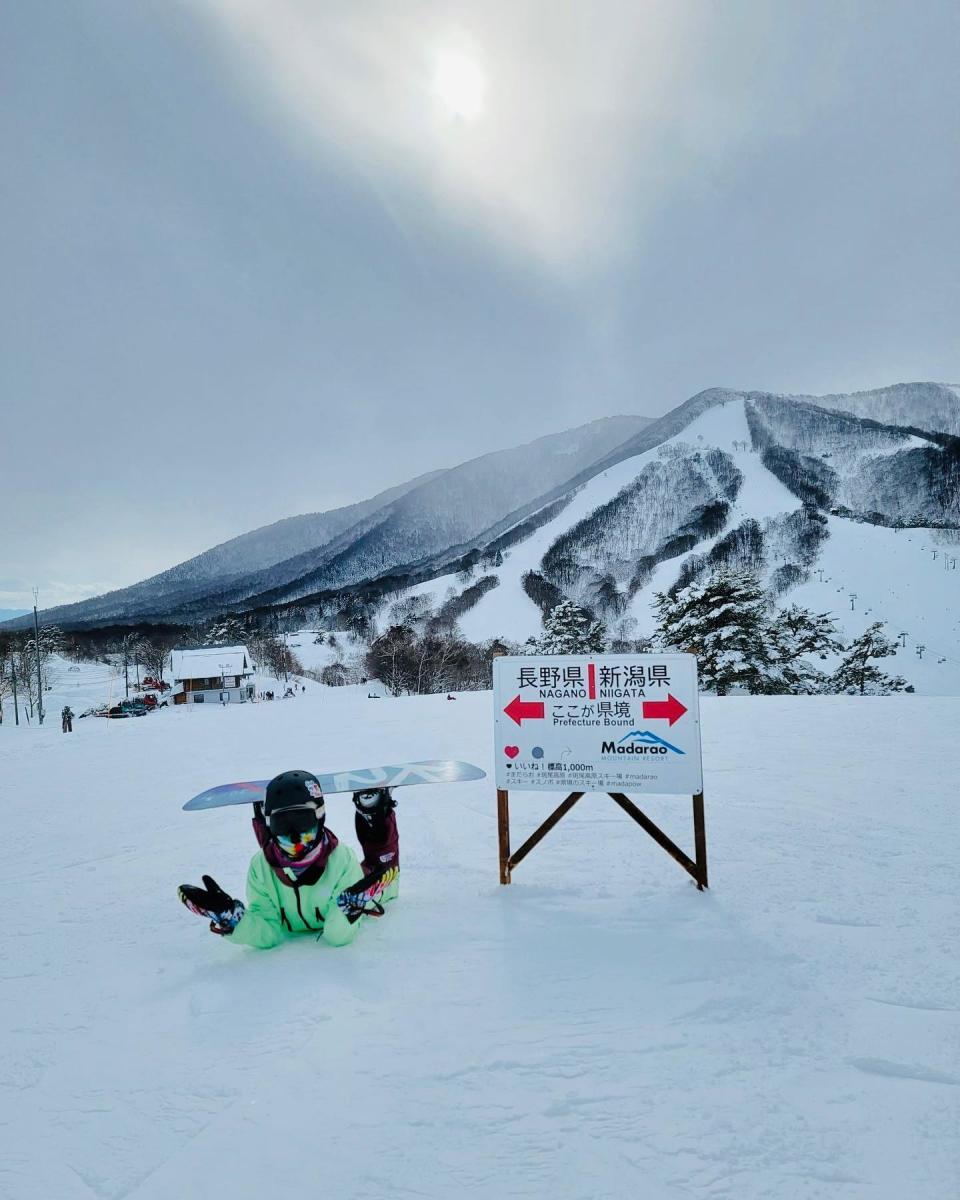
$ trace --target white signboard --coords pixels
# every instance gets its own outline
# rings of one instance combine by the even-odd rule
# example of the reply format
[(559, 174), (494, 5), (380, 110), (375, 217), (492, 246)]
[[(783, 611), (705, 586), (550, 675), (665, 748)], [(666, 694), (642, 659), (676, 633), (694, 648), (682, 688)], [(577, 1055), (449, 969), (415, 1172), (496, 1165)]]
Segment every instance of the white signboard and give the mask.
[(605, 655), (497, 657), (493, 663), (496, 787), (517, 790), (611, 791), (690, 795), (703, 791), (696, 658), (685, 654)]

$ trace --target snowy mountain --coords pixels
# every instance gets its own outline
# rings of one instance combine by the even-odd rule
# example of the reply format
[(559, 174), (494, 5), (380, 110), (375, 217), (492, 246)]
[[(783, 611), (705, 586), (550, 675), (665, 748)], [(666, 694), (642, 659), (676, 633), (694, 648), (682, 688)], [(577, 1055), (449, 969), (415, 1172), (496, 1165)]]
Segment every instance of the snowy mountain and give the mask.
[[(313, 546), (327, 542), (371, 513), (392, 503), (406, 491), (420, 486), (444, 473), (436, 471), (380, 493), (367, 501), (333, 510), (290, 517), (238, 536), (136, 584), (83, 601), (44, 610), (44, 621), (66, 626), (136, 619), (150, 615), (162, 617), (239, 577), (263, 569)], [(12, 611), (7, 619), (17, 616)]]
[(390, 504), (405, 493), (441, 475), (443, 471), (434, 471), (396, 487), (384, 491), (365, 501), (326, 512), (305, 514), (284, 519), (234, 538), (141, 583), (136, 587), (157, 589), (179, 584), (210, 583), (258, 571), (330, 540), (377, 510)]
[(416, 488), (315, 551), (297, 557), (243, 583), (250, 605), (284, 603), (322, 589), (340, 588), (439, 556), (448, 560), (489, 539), (494, 532), (517, 522), (542, 503), (542, 497), (567, 486), (571, 475), (588, 468), (650, 421), (642, 417), (617, 417), (600, 420), (561, 434), (551, 435), (522, 446), (473, 459)]
[(282, 602), (322, 587), (341, 587), (424, 558), (468, 546), (479, 534), (515, 519), (545, 494), (561, 486), (652, 422), (646, 417), (624, 416), (603, 419), (511, 449), (490, 453), (450, 469), (429, 473), (358, 504), (326, 512), (293, 517), (240, 536), (142, 582), (89, 600), (44, 611), (44, 621), (68, 625), (151, 619), (190, 621), (230, 607), (241, 608)]
[(347, 509), (282, 522), (239, 538), (131, 588), (43, 615), (66, 624), (145, 619), (192, 622), (223, 612), (290, 606), (370, 605), (382, 627), (393, 602), (410, 596), (458, 621), (463, 633), (476, 642), (498, 636), (519, 640), (539, 634), (542, 614), (565, 595), (593, 611), (611, 629), (650, 634), (653, 596), (726, 564), (757, 569), (774, 597), (840, 613), (846, 634), (856, 635), (872, 620), (886, 620), (914, 658), (896, 668), (923, 691), (960, 691), (960, 659), (956, 647), (960, 543), (960, 439), (954, 436), (960, 395), (947, 385), (919, 383), (824, 399), (709, 388), (655, 421), (628, 417), (607, 419), (432, 474)]
[(932, 383), (901, 383), (885, 388), (849, 394), (826, 395), (821, 397), (799, 396), (792, 399), (808, 401), (820, 407), (843, 411), (889, 424), (960, 435), (960, 386)]
[[(474, 572), (486, 582), (482, 591), (468, 579), (477, 599), (458, 619), (464, 635), (478, 641), (497, 636), (521, 640), (539, 633), (542, 613), (564, 595), (593, 610), (613, 629), (630, 627), (637, 635), (653, 631), (653, 594), (691, 580), (720, 565), (756, 568), (773, 594), (821, 610), (834, 610), (848, 634), (856, 635), (873, 620), (885, 620), (905, 639), (905, 661), (896, 665), (921, 691), (960, 691), (960, 655), (956, 651), (960, 589), (960, 441), (948, 435), (884, 424), (837, 408), (822, 408), (803, 398), (713, 390), (692, 399), (610, 456), (604, 468), (579, 484), (558, 512), (503, 553), (501, 562), (482, 561)], [(465, 591), (464, 577), (450, 574), (411, 588), (437, 608)]]

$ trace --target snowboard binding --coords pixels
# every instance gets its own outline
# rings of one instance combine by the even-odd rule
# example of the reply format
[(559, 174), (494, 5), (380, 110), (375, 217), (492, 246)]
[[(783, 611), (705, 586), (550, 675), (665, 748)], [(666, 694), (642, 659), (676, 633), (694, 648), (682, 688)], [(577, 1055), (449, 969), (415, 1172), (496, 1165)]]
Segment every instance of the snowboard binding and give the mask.
[(398, 805), (392, 794), (392, 790), (387, 787), (362, 790), (353, 792), (352, 799), (358, 815), (362, 820), (372, 825), (379, 817), (384, 818)]

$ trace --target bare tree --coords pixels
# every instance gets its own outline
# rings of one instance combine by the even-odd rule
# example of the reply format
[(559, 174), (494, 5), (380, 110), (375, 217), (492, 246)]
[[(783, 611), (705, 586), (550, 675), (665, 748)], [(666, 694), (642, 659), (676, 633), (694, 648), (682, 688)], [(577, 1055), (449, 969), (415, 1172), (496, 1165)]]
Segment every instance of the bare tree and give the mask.
[(12, 645), (5, 642), (0, 645), (0, 726), (3, 722), (4, 710), (4, 703), (7, 698), (13, 695), (13, 681), (11, 672), (12, 658)]
[(411, 670), (411, 661), (416, 640), (413, 630), (404, 624), (391, 625), (379, 638), (372, 643), (366, 661), (369, 674), (382, 682), (394, 696), (410, 690)]
[(176, 639), (173, 635), (154, 633), (138, 639), (136, 651), (147, 675), (162, 683), (164, 677), (164, 672), (170, 659), (170, 653), (176, 644)]
[(372, 644), (366, 658), (368, 674), (383, 683), (392, 694), (424, 694), (455, 690), (475, 690), (490, 687), (492, 659), (505, 648), (502, 643), (492, 642), (484, 646), (475, 645), (455, 633), (449, 634), (433, 629), (419, 636), (409, 626), (392, 626)]
[(270, 671), (277, 680), (290, 674), (304, 675), (303, 665), (297, 656), (281, 638), (273, 634), (256, 633), (247, 637), (246, 646), (257, 665), (262, 669)]
[(36, 638), (29, 632), (13, 636), (7, 658), (12, 661), (17, 677), (18, 693), (23, 695), (26, 703), (26, 711), (31, 718), (39, 699), (39, 687), (45, 692), (51, 690), (60, 675), (54, 658), (59, 652), (63, 636), (56, 625), (39, 629), (39, 652)]

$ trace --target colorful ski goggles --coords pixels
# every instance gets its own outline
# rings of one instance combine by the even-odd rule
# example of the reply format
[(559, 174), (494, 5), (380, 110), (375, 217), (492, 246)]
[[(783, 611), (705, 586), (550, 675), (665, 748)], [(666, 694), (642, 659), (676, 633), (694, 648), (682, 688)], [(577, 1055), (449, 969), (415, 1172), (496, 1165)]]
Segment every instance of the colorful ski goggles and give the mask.
[(310, 836), (310, 841), (316, 840), (325, 821), (325, 806), (321, 803), (317, 805), (301, 805), (278, 809), (272, 812), (267, 819), (267, 824), (272, 835), (277, 839), (304, 844), (304, 837)]

